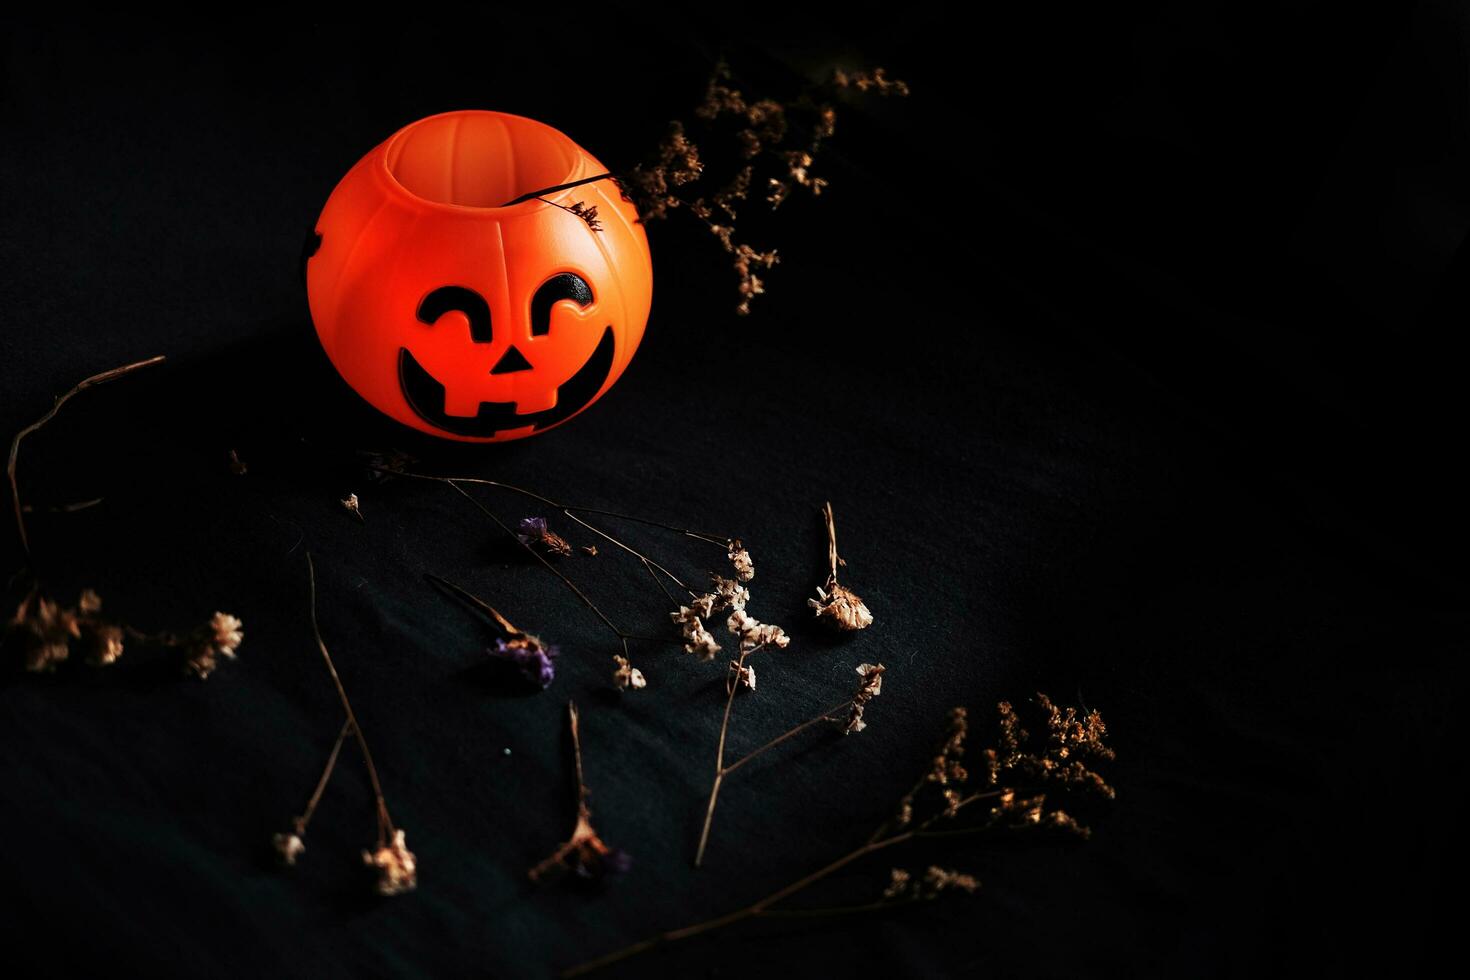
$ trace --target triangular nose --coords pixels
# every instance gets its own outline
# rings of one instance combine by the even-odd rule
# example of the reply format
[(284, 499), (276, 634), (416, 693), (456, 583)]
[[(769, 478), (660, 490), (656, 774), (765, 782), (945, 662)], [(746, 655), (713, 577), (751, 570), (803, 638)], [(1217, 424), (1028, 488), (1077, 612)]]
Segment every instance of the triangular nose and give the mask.
[(532, 365), (527, 360), (515, 347), (511, 346), (498, 362), (491, 370), (492, 375), (511, 373), (531, 369)]

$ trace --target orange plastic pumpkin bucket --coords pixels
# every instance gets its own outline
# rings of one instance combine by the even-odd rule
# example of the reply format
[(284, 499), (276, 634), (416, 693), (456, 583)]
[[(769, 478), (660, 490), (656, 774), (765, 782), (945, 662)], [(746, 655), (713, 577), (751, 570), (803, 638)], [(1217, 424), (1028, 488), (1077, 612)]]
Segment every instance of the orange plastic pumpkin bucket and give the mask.
[(423, 432), (464, 441), (500, 441), (524, 437), (558, 425), (596, 401), (622, 374), (641, 340), (651, 306), (652, 274), (647, 238), (635, 212), (601, 163), (558, 130), (525, 117), (492, 111), (466, 110), (436, 114), (405, 126), (363, 157), (334, 188), (315, 227), (316, 247), (305, 263), (310, 318), (329, 359), (355, 391), (384, 413)]

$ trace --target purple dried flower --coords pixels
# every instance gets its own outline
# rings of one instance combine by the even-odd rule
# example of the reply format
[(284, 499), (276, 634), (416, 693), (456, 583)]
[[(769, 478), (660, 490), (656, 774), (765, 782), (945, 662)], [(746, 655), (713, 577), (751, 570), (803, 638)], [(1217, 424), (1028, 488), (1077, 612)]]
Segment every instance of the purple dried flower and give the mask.
[(508, 661), (513, 664), (526, 679), (544, 689), (552, 683), (555, 673), (552, 661), (559, 655), (559, 650), (555, 645), (545, 644), (537, 637), (527, 634), (521, 634), (509, 640), (497, 639), (495, 647), (487, 649), (487, 653), (494, 657)]
[(594, 838), (577, 849), (574, 870), (578, 876), (591, 879), (600, 879), (608, 876), (625, 874), (632, 868), (632, 856), (620, 848), (607, 846), (598, 839)]
[(521, 543), (547, 556), (567, 557), (573, 553), (570, 544), (550, 529), (545, 518), (537, 517), (526, 517), (519, 522), (517, 536)]

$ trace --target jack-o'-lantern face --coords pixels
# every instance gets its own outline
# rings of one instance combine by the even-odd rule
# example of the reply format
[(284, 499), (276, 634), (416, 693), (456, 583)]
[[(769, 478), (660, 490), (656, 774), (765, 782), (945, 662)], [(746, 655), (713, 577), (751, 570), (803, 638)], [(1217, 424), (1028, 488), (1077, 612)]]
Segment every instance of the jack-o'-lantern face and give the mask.
[[(359, 394), (398, 420), (435, 435), (469, 441), (498, 441), (528, 436), (564, 422), (601, 396), (625, 369), (642, 335), (651, 302), (651, 271), (646, 240), (634, 210), (611, 180), (601, 179), (509, 204), (529, 191), (568, 184), (606, 173), (598, 162), (557, 131), (521, 117), (487, 112), (459, 112), (430, 117), (404, 128), (358, 163), (334, 190), (315, 229), (320, 243), (305, 265), (313, 321), (331, 361)], [(567, 208), (598, 209), (594, 223)]]

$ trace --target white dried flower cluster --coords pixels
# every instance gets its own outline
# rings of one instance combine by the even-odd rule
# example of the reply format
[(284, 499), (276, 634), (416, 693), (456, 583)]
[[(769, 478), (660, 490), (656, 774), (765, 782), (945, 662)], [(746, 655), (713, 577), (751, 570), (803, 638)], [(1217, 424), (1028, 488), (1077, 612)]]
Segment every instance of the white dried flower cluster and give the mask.
[[(744, 633), (734, 625), (735, 617), (744, 617), (744, 609), (750, 598), (749, 591), (735, 579), (726, 578), (716, 574), (711, 576), (713, 588), (711, 592), (695, 596), (687, 606), (680, 606), (677, 612), (670, 613), (671, 620), (680, 626), (686, 652), (696, 655), (702, 660), (708, 662), (721, 652), (720, 644), (705, 625), (705, 620), (716, 613), (729, 609), (732, 617), (727, 623), (733, 633), (745, 639)], [(761, 636), (778, 646), (785, 646), (789, 641), (778, 627), (763, 627), (750, 618), (751, 623), (765, 631)], [(751, 648), (763, 640), (758, 639), (750, 644)], [(738, 622), (744, 623), (748, 617)]]
[(694, 609), (688, 606), (681, 606), (678, 611), (670, 614), (672, 621), (681, 626), (685, 651), (695, 655), (705, 661), (712, 660), (721, 650), (719, 643), (704, 625), (702, 619)]
[(848, 715), (844, 722), (844, 734), (859, 733), (867, 727), (863, 716), (867, 704), (881, 693), (884, 666), (865, 663), (858, 666), (856, 670), (860, 678), (859, 688), (850, 705)]
[(641, 689), (646, 688), (646, 680), (641, 670), (633, 667), (628, 659), (620, 655), (615, 655), (613, 659), (617, 665), (613, 676), (614, 686), (620, 690)]
[(761, 623), (749, 615), (744, 608), (736, 608), (727, 619), (727, 627), (731, 633), (740, 637), (741, 648), (748, 651), (763, 645), (768, 645), (783, 648), (789, 645), (790, 639), (779, 626)]
[(397, 829), (390, 844), (381, 845), (373, 852), (363, 851), (363, 859), (365, 864), (376, 869), (378, 876), (376, 887), (378, 894), (388, 896), (399, 894), (416, 889), (416, 859), (414, 854), (406, 848), (405, 831)]
[(756, 688), (756, 675), (754, 667), (744, 666), (737, 661), (730, 661), (730, 673), (727, 679), (727, 692), (732, 691), (738, 686), (744, 686), (753, 692)]
[(950, 890), (960, 890), (973, 895), (980, 887), (980, 881), (971, 875), (930, 865), (921, 878), (915, 878), (911, 872), (898, 868), (892, 868), (890, 882), (882, 895), (886, 901), (912, 901), (933, 899)]
[(744, 582), (750, 581), (754, 575), (753, 560), (749, 552), (743, 545), (739, 539), (733, 539), (728, 543), (727, 557), (731, 561), (739, 581)]
[(219, 657), (235, 659), (238, 646), (243, 642), (242, 621), (231, 614), (216, 612), (209, 622), (192, 633), (185, 645), (184, 671), (188, 674), (204, 680), (215, 670)]

